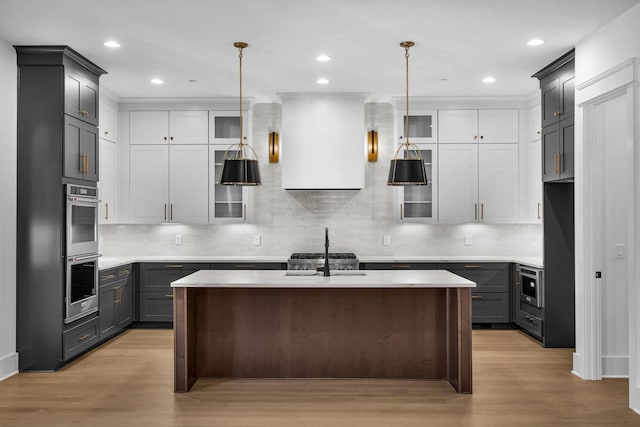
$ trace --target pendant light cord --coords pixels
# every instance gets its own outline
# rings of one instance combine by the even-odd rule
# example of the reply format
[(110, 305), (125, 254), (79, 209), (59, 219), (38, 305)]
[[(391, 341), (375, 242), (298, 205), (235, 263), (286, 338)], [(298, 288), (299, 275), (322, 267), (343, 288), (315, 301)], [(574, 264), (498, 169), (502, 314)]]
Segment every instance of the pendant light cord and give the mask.
[(405, 133), (405, 139), (406, 137), (405, 143), (408, 149), (410, 145), (409, 138), (409, 50), (410, 46), (405, 44), (405, 59), (406, 71), (405, 75), (406, 79), (406, 98)]
[(239, 111), (240, 133), (240, 144), (239, 142), (240, 148), (240, 154), (241, 158), (244, 158), (243, 135), (243, 114), (242, 110), (243, 106), (243, 96), (242, 73), (242, 68), (243, 48), (241, 45), (239, 48)]

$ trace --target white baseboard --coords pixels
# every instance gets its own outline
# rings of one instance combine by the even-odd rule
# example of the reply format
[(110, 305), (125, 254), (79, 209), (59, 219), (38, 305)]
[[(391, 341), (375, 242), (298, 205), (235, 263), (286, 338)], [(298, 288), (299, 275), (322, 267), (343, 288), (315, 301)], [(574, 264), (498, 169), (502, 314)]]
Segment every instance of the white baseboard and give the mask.
[(629, 356), (602, 356), (602, 378), (629, 378)]
[(19, 367), (18, 360), (18, 354), (17, 352), (5, 356), (0, 359), (0, 382), (18, 373), (18, 365)]

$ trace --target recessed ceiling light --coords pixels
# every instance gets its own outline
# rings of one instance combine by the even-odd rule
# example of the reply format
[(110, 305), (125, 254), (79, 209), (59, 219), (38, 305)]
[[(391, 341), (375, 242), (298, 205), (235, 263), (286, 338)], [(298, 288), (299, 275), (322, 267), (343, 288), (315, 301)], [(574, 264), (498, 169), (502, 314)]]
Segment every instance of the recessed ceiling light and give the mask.
[(329, 80), (325, 78), (319, 78), (317, 81), (318, 84), (328, 84), (329, 82)]
[(151, 81), (151, 83), (159, 85), (162, 84), (164, 84), (164, 81), (161, 79), (157, 78), (153, 78)]
[(494, 83), (496, 80), (495, 78), (491, 76), (487, 76), (481, 81), (486, 84)]
[(194, 79), (189, 79), (188, 82), (191, 83), (195, 83), (198, 81)]
[(104, 46), (111, 48), (118, 48), (121, 46), (117, 41), (109, 40), (104, 43)]
[(544, 40), (540, 39), (532, 39), (527, 42), (528, 47), (529, 46), (539, 46), (543, 44), (544, 44)]
[(321, 54), (316, 57), (316, 60), (322, 62), (330, 61), (331, 59), (331, 57), (325, 54)]

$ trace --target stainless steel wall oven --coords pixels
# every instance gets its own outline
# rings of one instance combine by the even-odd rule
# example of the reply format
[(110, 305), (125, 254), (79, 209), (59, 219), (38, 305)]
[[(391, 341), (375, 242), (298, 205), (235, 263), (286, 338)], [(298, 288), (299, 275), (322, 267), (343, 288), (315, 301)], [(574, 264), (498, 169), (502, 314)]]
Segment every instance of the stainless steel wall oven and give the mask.
[(87, 315), (98, 311), (98, 254), (91, 254), (82, 256), (69, 256), (66, 260), (66, 274), (65, 316), (64, 323), (67, 324)]
[(67, 184), (66, 193), (67, 200), (66, 215), (66, 256), (89, 254), (94, 254), (98, 252), (98, 218), (99, 202), (97, 192), (98, 188)]
[(543, 307), (544, 303), (544, 289), (542, 276), (542, 272), (541, 270), (525, 267), (521, 267), (519, 272), (520, 286), (520, 301), (538, 308)]

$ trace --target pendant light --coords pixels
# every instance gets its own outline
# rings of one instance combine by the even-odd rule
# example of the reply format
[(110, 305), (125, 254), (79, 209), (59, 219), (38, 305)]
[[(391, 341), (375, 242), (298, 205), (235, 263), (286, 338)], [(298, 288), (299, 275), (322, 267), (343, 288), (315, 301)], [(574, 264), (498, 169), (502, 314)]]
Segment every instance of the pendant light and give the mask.
[[(388, 185), (400, 186), (405, 185), (428, 185), (424, 161), (417, 146), (410, 143), (409, 134), (409, 48), (415, 45), (413, 41), (404, 41), (399, 44), (405, 49), (406, 79), (406, 108), (404, 124), (404, 141), (397, 149), (391, 162), (388, 179)], [(403, 157), (398, 156), (403, 151)]]
[(244, 42), (236, 42), (232, 45), (239, 49), (240, 90), (239, 103), (240, 135), (239, 143), (231, 146), (225, 151), (220, 184), (225, 185), (252, 186), (261, 185), (261, 180), (257, 155), (251, 146), (244, 143), (243, 130), (243, 102), (242, 79), (242, 67), (243, 49), (249, 46)]

